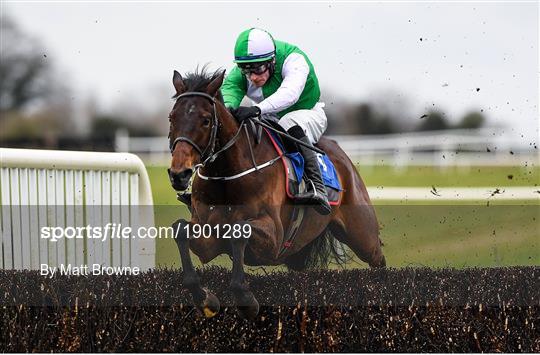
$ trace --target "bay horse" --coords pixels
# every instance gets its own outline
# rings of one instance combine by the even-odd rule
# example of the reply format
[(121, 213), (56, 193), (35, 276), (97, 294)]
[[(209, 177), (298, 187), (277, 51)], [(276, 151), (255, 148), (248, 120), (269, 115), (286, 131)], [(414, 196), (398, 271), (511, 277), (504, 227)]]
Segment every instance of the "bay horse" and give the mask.
[[(322, 217), (312, 207), (306, 207), (304, 220), (291, 246), (284, 252), (280, 253), (286, 231), (290, 224), (294, 202), (287, 196), (285, 188), (286, 178), (283, 164), (275, 164), (277, 153), (268, 136), (263, 134), (259, 144), (254, 144), (255, 135), (241, 126), (224, 105), (220, 90), (226, 71), (217, 71), (211, 74), (204, 69), (187, 74), (184, 79), (175, 69), (172, 82), (176, 91), (174, 105), (169, 115), (170, 127), (169, 138), (172, 160), (168, 173), (173, 188), (179, 192), (187, 189), (193, 174), (191, 220), (180, 219), (173, 223), (183, 271), (183, 284), (191, 293), (196, 307), (207, 317), (213, 317), (220, 309), (219, 299), (207, 289), (202, 287), (190, 256), (190, 249), (204, 265), (221, 254), (229, 254), (233, 263), (230, 287), (239, 313), (242, 317), (252, 319), (258, 314), (259, 305), (245, 280), (244, 265), (285, 265), (294, 270), (303, 269), (324, 252), (324, 239), (333, 237), (345, 244), (363, 261), (374, 267), (384, 267), (386, 263), (382, 252), (377, 219), (365, 186), (353, 164), (336, 142), (323, 137), (316, 145), (326, 152), (336, 168), (343, 191), (340, 206), (333, 206), (331, 214)], [(249, 238), (220, 238), (226, 227), (234, 224), (243, 227), (248, 225), (251, 232)], [(208, 225), (208, 236), (197, 238), (189, 235), (191, 227)], [(237, 177), (231, 180), (222, 177)], [(260, 169), (253, 169), (255, 163)]]

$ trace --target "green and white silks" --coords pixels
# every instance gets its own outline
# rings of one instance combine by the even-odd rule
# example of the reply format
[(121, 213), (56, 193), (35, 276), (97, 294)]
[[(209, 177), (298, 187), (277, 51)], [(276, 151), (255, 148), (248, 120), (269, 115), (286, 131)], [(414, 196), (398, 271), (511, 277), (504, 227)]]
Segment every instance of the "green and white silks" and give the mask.
[(312, 109), (319, 100), (320, 96), (319, 83), (309, 58), (297, 47), (288, 43), (275, 40), (276, 52), (275, 61), (275, 71), (262, 88), (255, 87), (246, 76), (242, 74), (239, 68), (235, 66), (227, 76), (221, 88), (226, 107), (237, 108), (244, 97), (247, 96), (254, 101), (263, 113), (274, 113), (281, 117), (289, 112), (301, 109)]

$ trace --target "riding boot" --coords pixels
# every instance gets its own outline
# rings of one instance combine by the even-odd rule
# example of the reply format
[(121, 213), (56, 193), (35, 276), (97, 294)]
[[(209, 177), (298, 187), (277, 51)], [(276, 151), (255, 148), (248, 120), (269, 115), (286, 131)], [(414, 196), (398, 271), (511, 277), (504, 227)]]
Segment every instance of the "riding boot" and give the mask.
[(190, 212), (191, 214), (192, 212), (191, 197), (191, 193), (185, 192), (183, 193), (177, 193), (177, 200), (185, 204)]
[[(308, 187), (307, 191), (296, 196), (295, 201), (302, 204), (314, 205), (315, 210), (322, 215), (327, 215), (331, 213), (331, 207), (329, 204), (326, 189), (323, 182), (317, 156), (315, 152), (307, 147), (297, 144), (300, 153), (304, 159), (304, 173)], [(292, 136), (311, 146), (312, 145), (300, 126), (296, 125), (289, 129), (288, 133)]]

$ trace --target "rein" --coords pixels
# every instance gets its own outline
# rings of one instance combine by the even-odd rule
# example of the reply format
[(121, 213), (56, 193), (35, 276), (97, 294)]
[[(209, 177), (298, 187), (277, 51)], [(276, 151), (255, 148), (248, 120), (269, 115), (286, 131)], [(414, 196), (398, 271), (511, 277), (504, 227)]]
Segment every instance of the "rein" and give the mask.
[[(176, 97), (176, 101), (182, 98), (197, 96), (204, 97), (212, 102), (214, 113), (212, 123), (210, 138), (206, 147), (202, 149), (190, 138), (183, 136), (175, 138), (170, 145), (170, 151), (172, 155), (176, 145), (180, 142), (185, 142), (191, 145), (199, 154), (201, 158), (201, 162), (195, 166), (195, 170), (198, 176), (204, 180), (219, 180), (223, 181), (236, 179), (272, 165), (282, 157), (280, 155), (260, 165), (256, 164), (251, 142), (245, 121), (243, 121), (235, 134), (221, 149), (215, 152), (218, 131), (220, 127), (220, 123), (217, 116), (216, 103), (215, 98), (205, 93), (199, 92), (186, 92)], [(202, 175), (199, 169), (203, 167), (208, 163), (212, 163), (219, 155), (234, 145), (239, 138), (243, 129), (248, 140), (248, 144), (253, 168), (248, 169), (240, 173), (230, 176), (213, 177)]]

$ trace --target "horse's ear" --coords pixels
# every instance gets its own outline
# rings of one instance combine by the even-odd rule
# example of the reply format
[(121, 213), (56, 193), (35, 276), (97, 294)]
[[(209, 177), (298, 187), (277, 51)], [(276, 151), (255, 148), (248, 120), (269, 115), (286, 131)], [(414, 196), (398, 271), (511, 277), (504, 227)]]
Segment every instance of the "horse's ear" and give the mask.
[(174, 70), (173, 80), (173, 84), (176, 90), (176, 93), (179, 94), (183, 93), (185, 90), (185, 86), (181, 75), (178, 71)]
[(225, 70), (224, 70), (207, 86), (206, 93), (214, 97), (217, 93), (223, 82), (225, 74)]

